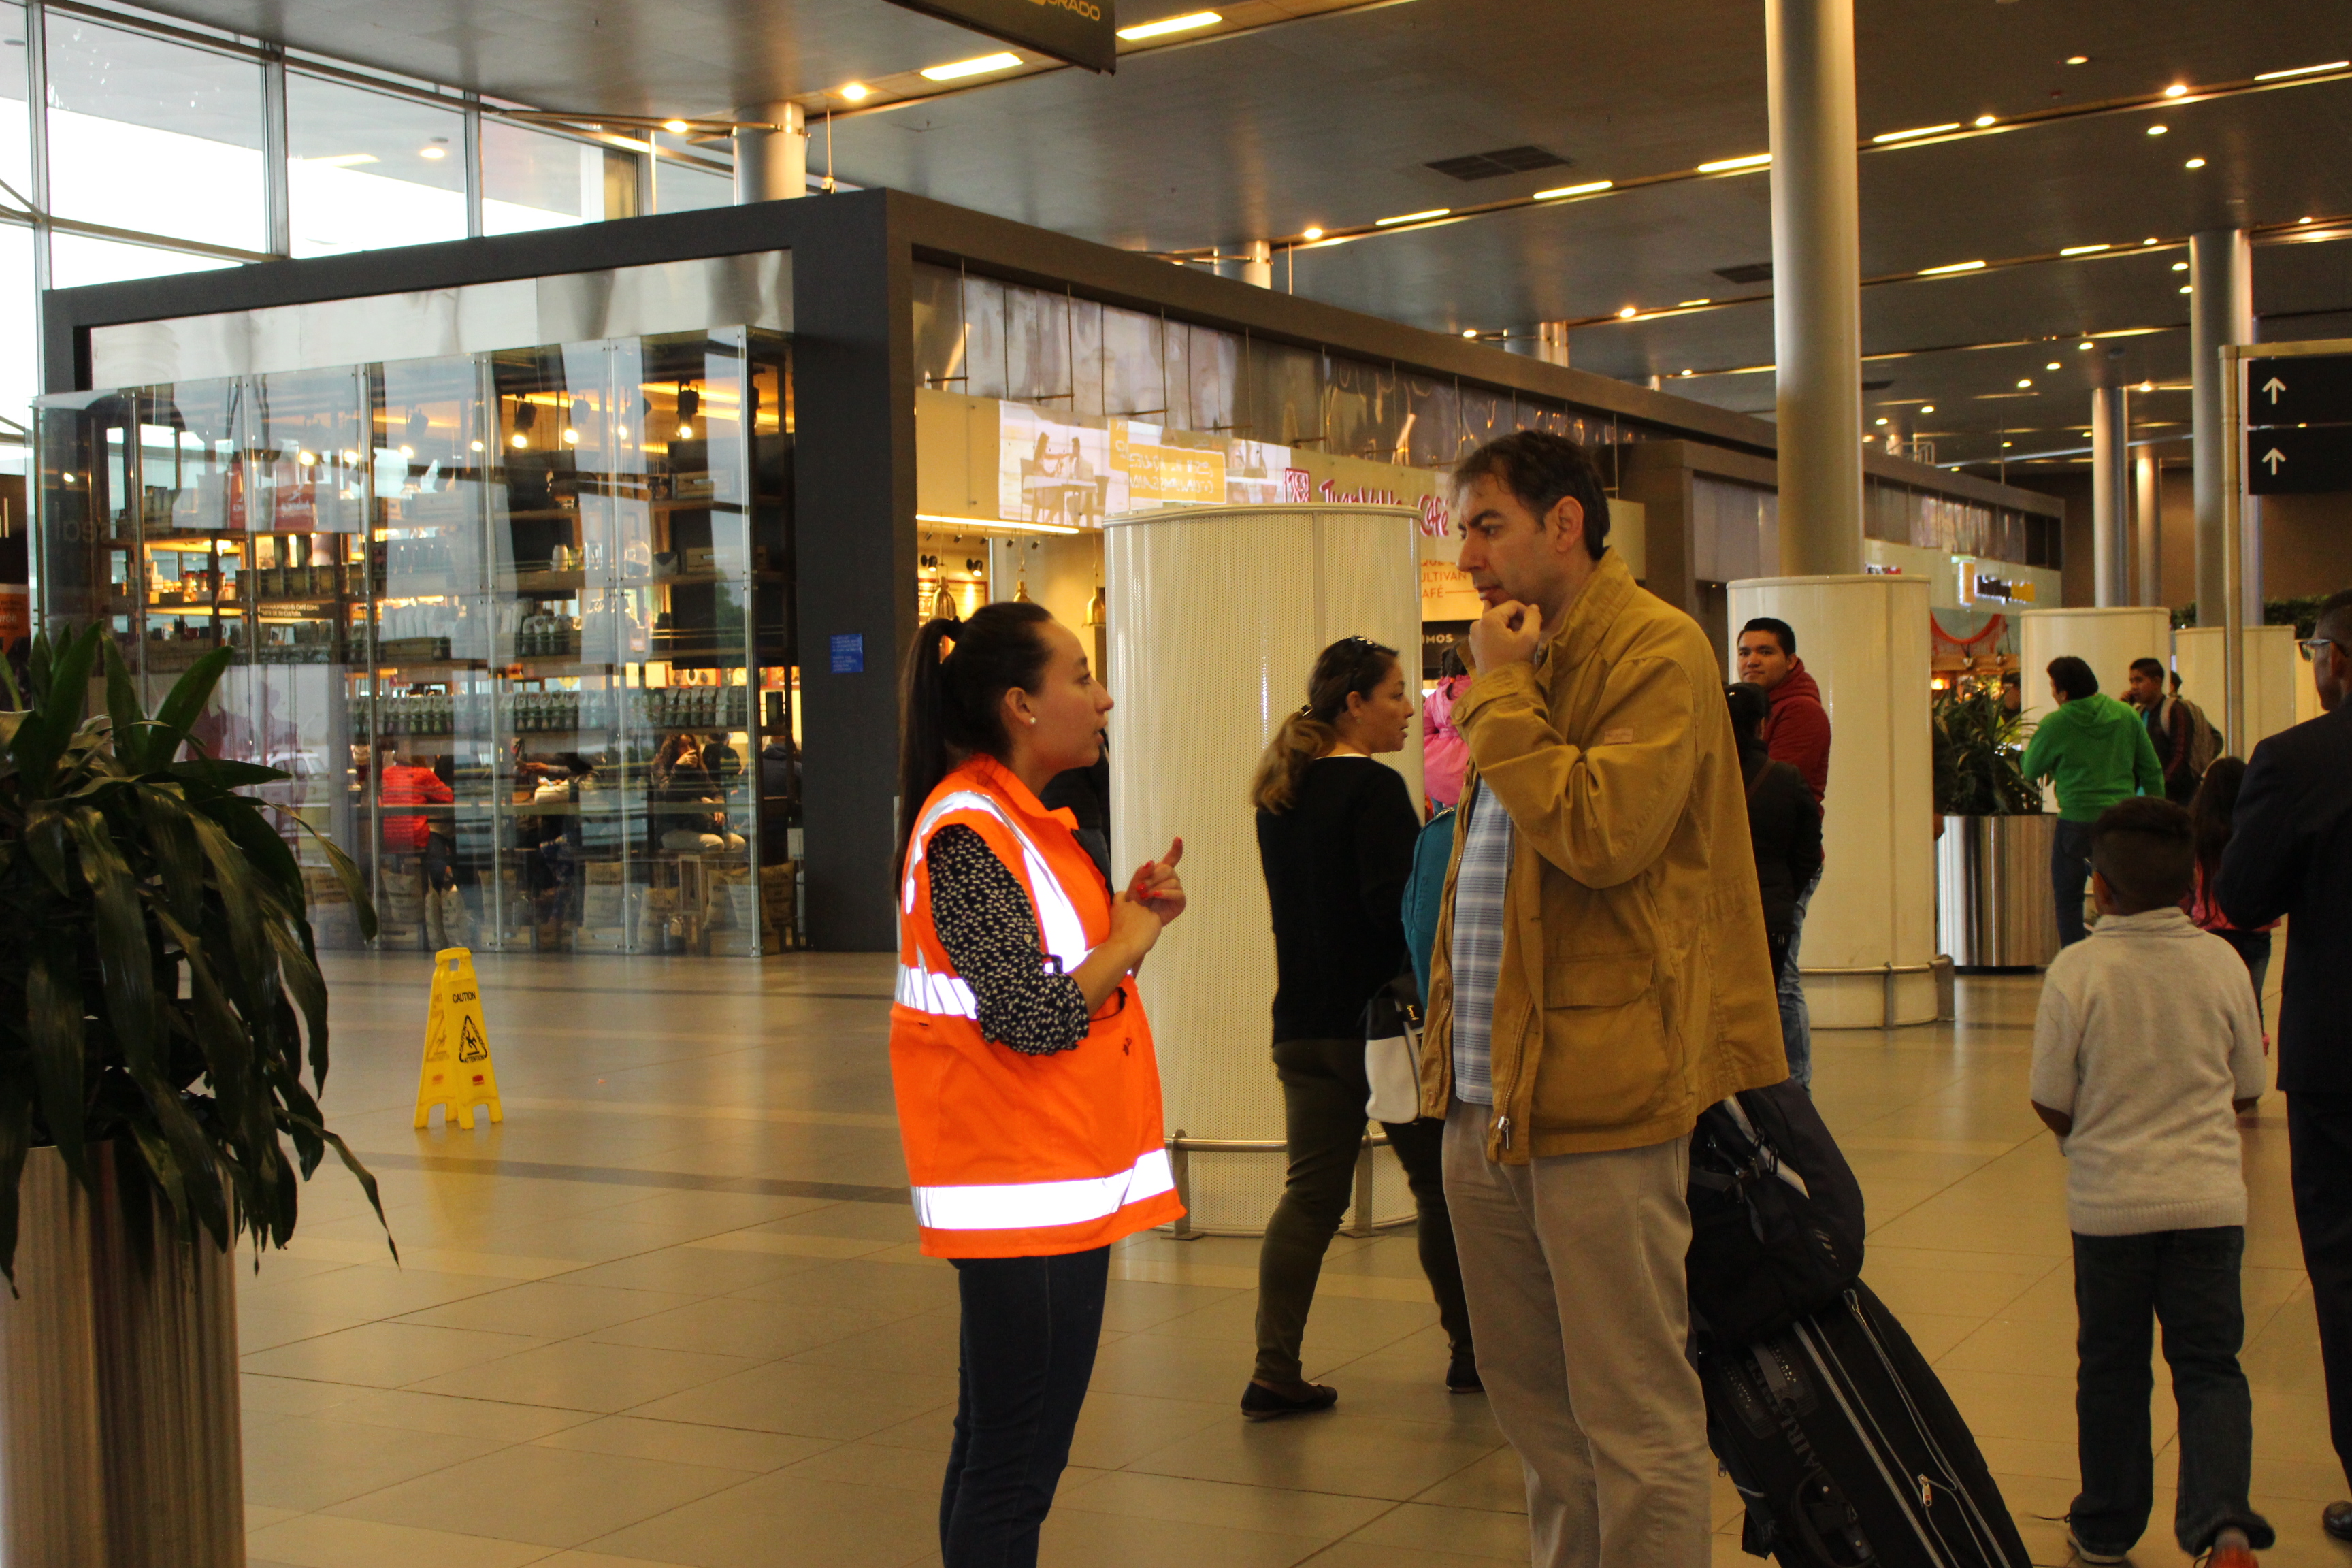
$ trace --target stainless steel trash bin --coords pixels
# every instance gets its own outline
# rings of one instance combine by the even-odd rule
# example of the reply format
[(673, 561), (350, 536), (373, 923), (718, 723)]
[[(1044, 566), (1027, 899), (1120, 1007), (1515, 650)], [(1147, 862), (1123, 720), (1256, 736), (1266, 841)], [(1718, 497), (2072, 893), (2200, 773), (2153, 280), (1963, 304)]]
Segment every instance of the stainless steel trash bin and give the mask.
[(1937, 847), (1937, 921), (1939, 948), (1960, 969), (2045, 967), (2060, 948), (2048, 867), (2057, 818), (2052, 814), (1974, 816), (1947, 816)]

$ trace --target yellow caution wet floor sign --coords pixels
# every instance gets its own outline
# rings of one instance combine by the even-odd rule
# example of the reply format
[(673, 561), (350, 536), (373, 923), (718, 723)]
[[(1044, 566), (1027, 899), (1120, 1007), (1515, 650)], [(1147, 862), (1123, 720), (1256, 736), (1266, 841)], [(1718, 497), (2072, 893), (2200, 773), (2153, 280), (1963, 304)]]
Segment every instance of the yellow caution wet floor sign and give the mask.
[(479, 988), (469, 949), (450, 947), (436, 953), (415, 1119), (415, 1127), (427, 1128), (434, 1105), (445, 1107), (445, 1125), (463, 1118), (462, 1125), (470, 1131), (475, 1124), (474, 1107), (486, 1106), (493, 1124), (503, 1121), (495, 1072), (479, 1000)]

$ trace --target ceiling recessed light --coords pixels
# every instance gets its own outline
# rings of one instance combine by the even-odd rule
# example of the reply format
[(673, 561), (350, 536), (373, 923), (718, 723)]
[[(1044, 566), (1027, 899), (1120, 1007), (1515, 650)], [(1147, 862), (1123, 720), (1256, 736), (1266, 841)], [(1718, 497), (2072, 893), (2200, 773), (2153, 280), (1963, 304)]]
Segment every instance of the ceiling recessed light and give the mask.
[(2308, 225), (2314, 222), (2313, 216), (2302, 216), (2297, 221), (2299, 225)]
[(579, 431), (575, 428), (566, 427), (562, 432), (562, 440), (567, 444), (576, 445), (581, 439)]
[(2059, 254), (2064, 257), (2074, 257), (2098, 253), (2111, 249), (2112, 246), (2108, 244), (2092, 244), (2063, 247)]
[(688, 122), (677, 119), (672, 119), (665, 121), (662, 128), (673, 134), (685, 134), (689, 129)]
[(418, 155), (422, 158), (431, 161), (437, 161), (447, 157), (447, 147), (436, 144), (429, 144), (420, 149)]
[(2345, 68), (2352, 66), (2352, 60), (2340, 60), (2326, 63), (2259, 73), (2252, 79), (2258, 81), (2268, 81)]
[(1374, 226), (1390, 226), (1440, 218), (1450, 214), (1451, 208), (1442, 207), (1377, 219)]
[(1476, 339), (1479, 334), (1475, 329), (1464, 329), (1461, 334), (1465, 339)]
[(919, 74), (929, 80), (949, 81), (1016, 68), (1022, 63), (1018, 56), (1009, 52), (992, 54), (922, 68)]
[(2190, 264), (2187, 261), (2177, 261), (2170, 266), (2170, 270), (2178, 272), (2189, 270)]
[(1875, 135), (1872, 139), (1875, 145), (1954, 132), (1961, 128), (1959, 122), (1945, 122), (1932, 125), (1911, 128)]
[(2179, 293), (2184, 295), (2191, 294), (2192, 290), (2191, 286), (2188, 285), (2183, 285), (2179, 289)]
[(2057, 371), (2061, 369), (2062, 365), (2060, 362), (2050, 362), (2045, 365), (2045, 369), (2049, 371)]
[(1632, 319), (1638, 314), (1638, 308), (1630, 304), (1622, 308), (1617, 313), (1619, 319)]
[(1304, 239), (1310, 241), (1315, 241), (1322, 238), (1325, 231), (1319, 226), (1311, 226), (1302, 231)]
[(2161, 123), (2148, 125), (2146, 129), (2146, 134), (2152, 136), (2160, 136), (2168, 133), (2168, 127)]
[(2167, 87), (2163, 92), (2163, 96), (2169, 98), (2179, 98), (2186, 95), (2189, 89), (2185, 84), (2175, 83)]
[(1925, 415), (1935, 413), (1935, 406), (1931, 403), (1919, 406), (1918, 414)]
[(2075, 55), (2066, 58), (2064, 63), (2070, 66), (2081, 66), (2089, 63), (2091, 58), (2084, 55)]
[(2190, 170), (2200, 169), (2206, 166), (2207, 160), (2202, 157), (2195, 157), (2186, 161), (2184, 168)]
[(1544, 200), (1593, 194), (1612, 188), (1614, 181), (1605, 179), (1538, 192), (1532, 199)]
[(2000, 444), (2003, 449), (2009, 449), (2012, 447), (2013, 444), (2008, 441), (2004, 441)]
[(1697, 165), (1697, 172), (1709, 174), (1759, 168), (1770, 164), (1772, 155), (1767, 153), (1709, 162)]
[(851, 82), (839, 89), (839, 96), (854, 103), (862, 101), (870, 95), (872, 89), (861, 82)]
[(2158, 238), (2154, 237), (2149, 237), (2142, 241), (2144, 247), (2150, 247), (2158, 245), (2159, 242)]
[(1200, 11), (1118, 29), (1118, 37), (1132, 41), (1161, 37), (1213, 26), (1224, 19), (1215, 11)]
[(1679, 302), (1677, 308), (1682, 309), (1695, 308), (1710, 304), (1711, 299), (1702, 298)]
[(2021, 389), (2030, 389), (2033, 384), (2032, 378), (2020, 378), (2016, 385)]
[(1918, 275), (1924, 277), (1945, 275), (1985, 268), (1988, 264), (1982, 258), (1921, 269)]
[(1977, 116), (1973, 122), (1976, 127), (1980, 128), (1988, 127), (1995, 123), (1995, 116), (1989, 114)]
[(517, 433), (510, 437), (510, 445), (517, 449), (527, 449), (529, 446), (529, 439), (524, 434)]
[(1680, 374), (1682, 377), (1688, 377), (1695, 374), (1695, 370), (1686, 366)]
[(2139, 389), (2144, 392), (2152, 392), (2155, 388), (2154, 384), (2150, 381), (2144, 381)]
[(477, 438), (469, 443), (469, 448), (472, 452), (478, 453), (484, 451), (484, 443)]
[(1887, 418), (1884, 416), (1879, 416), (1874, 421), (1874, 426), (1886, 426), (1889, 422)]

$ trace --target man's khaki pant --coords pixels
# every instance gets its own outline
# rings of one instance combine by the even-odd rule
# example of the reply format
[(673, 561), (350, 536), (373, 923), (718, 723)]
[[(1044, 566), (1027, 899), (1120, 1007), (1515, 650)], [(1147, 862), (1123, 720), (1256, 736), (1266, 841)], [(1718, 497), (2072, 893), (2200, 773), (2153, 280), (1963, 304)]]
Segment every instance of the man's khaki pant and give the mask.
[(1497, 1421), (1525, 1465), (1533, 1568), (1704, 1568), (1709, 1562), (1710, 1489), (1715, 1463), (1707, 1447), (1702, 1384), (1686, 1356), (1687, 1138), (1627, 1151), (1543, 1157), (1523, 1165), (1493, 1164), (1484, 1152), (1488, 1108), (1455, 1102), (1445, 1127), (1444, 1179), (1482, 1378)]

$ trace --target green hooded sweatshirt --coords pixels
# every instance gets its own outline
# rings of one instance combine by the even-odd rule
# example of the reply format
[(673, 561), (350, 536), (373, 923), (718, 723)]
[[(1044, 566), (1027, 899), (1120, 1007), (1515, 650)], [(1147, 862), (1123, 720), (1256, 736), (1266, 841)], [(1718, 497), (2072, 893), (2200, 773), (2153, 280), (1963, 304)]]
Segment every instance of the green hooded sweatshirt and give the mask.
[(2163, 773), (2141, 716), (2135, 709), (2101, 692), (2069, 700), (2040, 719), (2022, 758), (2021, 770), (2029, 782), (2050, 776), (2055, 784), (2063, 821), (2093, 822), (2106, 807), (2137, 794), (2164, 795)]

